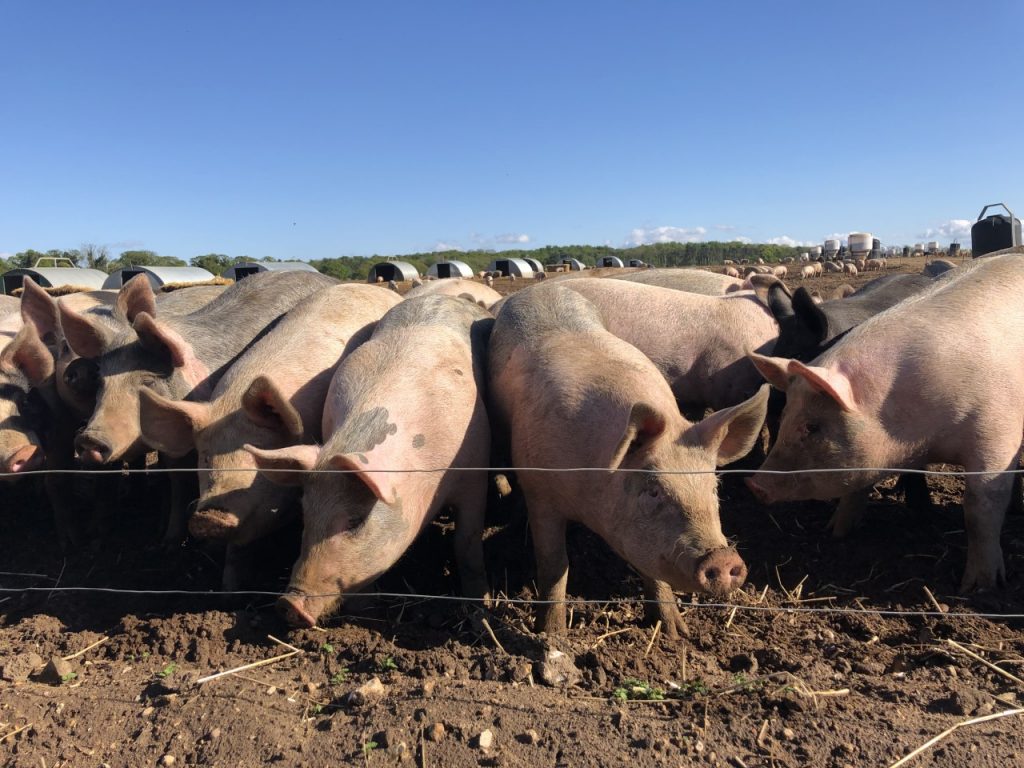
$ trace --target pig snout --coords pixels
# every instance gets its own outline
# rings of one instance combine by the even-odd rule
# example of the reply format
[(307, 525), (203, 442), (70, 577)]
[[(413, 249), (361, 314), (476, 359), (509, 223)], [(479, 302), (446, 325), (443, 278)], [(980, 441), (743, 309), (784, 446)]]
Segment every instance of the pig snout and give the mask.
[(108, 462), (112, 454), (112, 447), (95, 433), (83, 432), (75, 440), (75, 450), (79, 459), (86, 465), (101, 465)]
[(702, 590), (715, 595), (723, 596), (727, 595), (742, 585), (747, 575), (747, 568), (744, 562), (737, 552), (731, 548), (724, 548), (711, 551), (699, 560), (696, 567), (696, 579)]
[(767, 489), (762, 485), (761, 485), (756, 477), (748, 477), (744, 481), (748, 488), (760, 503), (771, 504), (771, 497)]
[(40, 467), (45, 457), (43, 449), (37, 445), (27, 444), (17, 449), (0, 464), (3, 472), (12, 474), (31, 471)]
[(241, 523), (239, 517), (233, 513), (222, 509), (209, 508), (199, 510), (193, 514), (189, 520), (188, 527), (191, 534), (197, 538), (205, 539), (210, 538), (215, 539), (228, 537), (236, 531)]
[(306, 596), (300, 593), (289, 593), (280, 597), (277, 602), (277, 608), (279, 612), (290, 626), (309, 628), (315, 626), (317, 620), (307, 608), (306, 601)]

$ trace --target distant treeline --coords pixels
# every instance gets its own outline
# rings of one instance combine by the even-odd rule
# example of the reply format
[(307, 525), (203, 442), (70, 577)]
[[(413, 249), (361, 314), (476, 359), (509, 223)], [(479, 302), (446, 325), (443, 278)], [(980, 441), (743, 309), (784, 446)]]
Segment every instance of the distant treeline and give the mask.
[[(696, 266), (720, 264), (726, 259), (756, 261), (759, 257), (770, 263), (803, 252), (804, 248), (767, 244), (753, 244), (738, 242), (713, 242), (681, 243), (669, 242), (625, 248), (581, 245), (551, 246), (528, 250), (489, 251), (485, 250), (415, 253), (391, 257), (374, 256), (350, 256), (308, 260), (311, 265), (321, 272), (342, 279), (365, 280), (373, 264), (391, 258), (412, 263), (423, 275), (431, 264), (444, 260), (459, 260), (465, 262), (476, 272), (484, 271), (495, 258), (533, 258), (544, 264), (559, 264), (565, 259), (576, 259), (589, 266), (594, 266), (607, 256), (616, 256), (626, 264), (633, 258), (655, 266)], [(192, 266), (204, 268), (217, 276), (233, 264), (245, 261), (279, 261), (272, 257), (229, 256), (215, 253), (196, 256), (187, 261), (148, 250), (131, 250), (122, 252), (112, 259), (105, 246), (83, 245), (80, 249), (40, 251), (29, 249), (0, 262), (0, 268), (32, 267), (39, 259), (67, 259), (77, 266), (93, 268), (108, 272), (129, 266)]]

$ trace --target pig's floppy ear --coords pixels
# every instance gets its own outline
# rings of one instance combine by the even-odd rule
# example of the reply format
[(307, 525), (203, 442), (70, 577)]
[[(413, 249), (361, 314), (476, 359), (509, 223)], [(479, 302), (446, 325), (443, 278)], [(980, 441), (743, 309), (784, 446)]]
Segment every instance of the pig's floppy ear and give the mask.
[(762, 355), (754, 352), (748, 352), (747, 356), (761, 374), (772, 386), (781, 391), (785, 392), (789, 386), (789, 359)]
[(54, 362), (51, 352), (41, 340), (35, 326), (31, 323), (26, 323), (11, 342), (5, 347), (0, 355), (0, 368), (15, 368), (23, 372), (33, 386), (39, 386), (54, 374)]
[(828, 338), (829, 328), (828, 318), (815, 301), (813, 295), (805, 288), (800, 286), (793, 295), (792, 305), (794, 312), (801, 322), (819, 343), (823, 343)]
[(792, 297), (787, 287), (780, 280), (768, 286), (767, 298), (766, 302), (773, 316), (777, 322), (793, 316), (794, 314)]
[(285, 434), (299, 440), (304, 432), (301, 416), (271, 379), (263, 374), (254, 379), (243, 395), (242, 400), (242, 408), (246, 415), (253, 423)]
[(55, 336), (60, 326), (60, 319), (57, 301), (48, 294), (29, 277), (25, 277), (23, 284), (23, 291), (21, 299), (20, 311), (24, 322), (33, 324), (42, 340), (53, 342), (48, 336)]
[(393, 505), (397, 499), (394, 474), (386, 471), (372, 471), (373, 467), (370, 463), (364, 463), (367, 457), (357, 454), (337, 454), (329, 458), (329, 465), (332, 469), (339, 470), (352, 471), (368, 488), (379, 500), (388, 505)]
[(754, 396), (740, 404), (717, 411), (692, 426), (687, 432), (692, 434), (692, 439), (716, 457), (716, 466), (725, 466), (745, 456), (754, 446), (766, 417), (770, 387), (765, 383)]
[(80, 357), (94, 359), (103, 355), (110, 342), (110, 335), (106, 328), (96, 319), (72, 309), (62, 302), (58, 302), (62, 330), (70, 348)]
[(164, 324), (159, 322), (150, 313), (142, 312), (136, 316), (132, 325), (142, 344), (148, 349), (155, 352), (165, 351), (170, 357), (174, 368), (183, 368), (194, 355), (191, 345), (178, 333)]
[(147, 443), (155, 449), (176, 458), (186, 455), (195, 447), (195, 432), (200, 430), (209, 423), (209, 406), (205, 403), (169, 400), (150, 390), (142, 389), (140, 393), (140, 420), (142, 436)]
[(831, 397), (844, 411), (852, 412), (857, 410), (851, 381), (845, 374), (830, 368), (815, 366), (809, 366), (792, 359), (789, 363), (789, 373), (804, 378), (815, 390)]
[(290, 486), (302, 486), (306, 477), (306, 473), (314, 468), (320, 449), (314, 445), (297, 445), (274, 450), (265, 450), (246, 444), (242, 448), (254, 457), (259, 471), (267, 479), (276, 484)]
[(618, 446), (613, 454), (609, 463), (609, 469), (617, 469), (628, 455), (645, 450), (650, 447), (654, 440), (666, 430), (666, 421), (665, 416), (648, 404), (642, 403), (635, 403), (632, 407)]
[(139, 274), (123, 284), (116, 297), (115, 311), (126, 319), (128, 323), (133, 323), (140, 313), (145, 313), (155, 318), (156, 313), (155, 297), (148, 278), (143, 274)]

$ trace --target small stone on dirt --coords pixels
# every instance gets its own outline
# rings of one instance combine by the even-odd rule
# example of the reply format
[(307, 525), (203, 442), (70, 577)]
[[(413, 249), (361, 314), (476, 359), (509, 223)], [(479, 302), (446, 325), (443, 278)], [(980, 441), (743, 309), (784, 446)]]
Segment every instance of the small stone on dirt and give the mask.
[(494, 740), (494, 736), (492, 731), (488, 729), (481, 732), (477, 738), (477, 743), (480, 749), (484, 750), (488, 750), (493, 746)]
[(385, 695), (386, 690), (379, 678), (375, 676), (368, 681), (351, 692), (348, 697), (348, 704), (355, 706), (360, 706), (377, 701)]
[(532, 729), (529, 729), (519, 736), (517, 740), (528, 745), (535, 745), (539, 743), (540, 737), (537, 731)]
[(222, 732), (219, 727), (215, 727), (209, 731), (207, 735), (207, 740), (214, 741), (220, 738)]
[(44, 661), (39, 655), (33, 652), (27, 652), (8, 657), (3, 660), (0, 678), (10, 682), (26, 682), (30, 676), (44, 667)]
[(172, 766), (176, 763), (176, 758), (172, 755), (166, 754), (160, 758), (159, 763), (160, 766)]
[(71, 664), (59, 657), (53, 657), (47, 664), (43, 671), (42, 676), (43, 681), (55, 685), (71, 682), (75, 678), (76, 674)]
[(445, 728), (442, 722), (436, 722), (427, 729), (426, 736), (431, 742), (438, 742), (442, 741), (445, 735)]
[(582, 678), (581, 672), (576, 667), (571, 657), (561, 651), (550, 649), (545, 652), (545, 659), (537, 664), (537, 674), (540, 679), (549, 686), (558, 687), (567, 687), (577, 684)]
[(433, 696), (436, 686), (436, 680), (429, 679), (424, 681), (421, 688), (421, 695), (425, 698), (429, 698)]
[(782, 730), (782, 735), (783, 739), (787, 740), (791, 740), (795, 738), (795, 731), (792, 729), (787, 727)]

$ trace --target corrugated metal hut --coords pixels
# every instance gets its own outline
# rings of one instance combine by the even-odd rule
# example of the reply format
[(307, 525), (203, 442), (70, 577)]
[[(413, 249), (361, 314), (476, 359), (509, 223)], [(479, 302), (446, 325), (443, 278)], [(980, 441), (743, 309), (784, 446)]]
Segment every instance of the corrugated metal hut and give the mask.
[(622, 259), (614, 256), (606, 256), (601, 258), (599, 266), (604, 267), (622, 268), (624, 265)]
[(102, 286), (103, 288), (118, 289), (127, 281), (140, 274), (145, 274), (153, 289), (158, 291), (164, 284), (175, 283), (196, 283), (214, 280), (214, 275), (204, 269), (193, 267), (159, 266), (133, 266), (120, 269), (110, 274)]
[(260, 272), (269, 271), (310, 271), (315, 273), (316, 269), (306, 262), (296, 261), (286, 262), (242, 262), (229, 267), (221, 273), (221, 277), (235, 281)]
[(440, 279), (453, 278), (472, 278), (474, 274), (472, 268), (464, 262), (456, 260), (438, 262), (430, 266), (427, 273), (429, 276)]
[(15, 268), (4, 273), (0, 278), (3, 293), (9, 295), (22, 288), (25, 277), (29, 277), (40, 286), (44, 288), (80, 288), (86, 290), (94, 290), (102, 288), (107, 277), (106, 273), (94, 269), (70, 267), (33, 267), (31, 268)]
[(535, 276), (535, 271), (528, 261), (518, 258), (511, 258), (507, 259), (496, 259), (489, 264), (488, 271), (495, 272), (500, 272), (502, 276), (531, 277)]
[(382, 282), (396, 281), (394, 282), (410, 281), (419, 277), (419, 273), (415, 267), (407, 262), (397, 261), (387, 261), (376, 264), (369, 270), (368, 277), (368, 283), (377, 283), (379, 277)]

